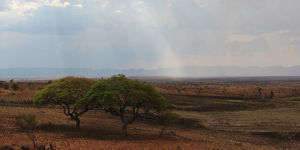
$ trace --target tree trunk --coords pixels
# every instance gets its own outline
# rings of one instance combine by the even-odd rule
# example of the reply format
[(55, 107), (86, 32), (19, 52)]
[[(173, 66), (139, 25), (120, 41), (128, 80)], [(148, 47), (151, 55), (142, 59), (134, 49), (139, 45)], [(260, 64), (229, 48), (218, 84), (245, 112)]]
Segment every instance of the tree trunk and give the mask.
[(78, 116), (71, 116), (71, 119), (75, 121), (76, 123), (76, 128), (79, 129), (80, 127), (80, 118), (79, 120)]
[(128, 137), (126, 136), (128, 136), (127, 127), (128, 124), (126, 123), (124, 123), (122, 129), (124, 136)]
[(79, 129), (80, 127), (80, 120), (76, 115), (76, 128)]
[(159, 134), (160, 137), (163, 137), (165, 134), (166, 127), (164, 126), (161, 130)]
[(78, 120), (80, 119), (76, 120), (76, 128), (79, 129), (80, 127), (80, 120)]

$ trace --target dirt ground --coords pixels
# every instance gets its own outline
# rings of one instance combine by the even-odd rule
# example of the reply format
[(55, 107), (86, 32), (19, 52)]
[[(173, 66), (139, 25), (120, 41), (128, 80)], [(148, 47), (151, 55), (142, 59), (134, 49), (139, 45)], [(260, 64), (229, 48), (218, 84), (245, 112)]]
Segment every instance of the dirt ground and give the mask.
[(33, 113), (37, 115), (37, 119), (39, 123), (39, 127), (34, 133), (37, 137), (38, 144), (43, 145), (47, 145), (52, 144), (55, 149), (130, 149), (160, 149), (164, 150), (171, 149), (221, 149), (267, 149), (297, 149), (300, 145), (300, 143), (297, 138), (290, 138), (280, 137), (276, 138), (264, 135), (250, 133), (238, 131), (233, 131), (206, 129), (194, 129), (181, 127), (177, 126), (167, 127), (167, 135), (164, 137), (159, 137), (158, 134), (162, 127), (158, 125), (149, 124), (137, 122), (129, 126), (129, 137), (123, 137), (119, 120), (105, 113), (96, 111), (91, 111), (82, 116), (82, 125), (80, 130), (75, 129), (74, 122), (63, 115), (62, 110), (55, 108), (41, 108), (18, 106), (0, 106), (0, 146), (10, 145), (16, 148), (23, 146), (33, 146), (32, 142), (27, 135), (28, 130), (24, 130), (17, 126), (16, 118), (25, 113)]

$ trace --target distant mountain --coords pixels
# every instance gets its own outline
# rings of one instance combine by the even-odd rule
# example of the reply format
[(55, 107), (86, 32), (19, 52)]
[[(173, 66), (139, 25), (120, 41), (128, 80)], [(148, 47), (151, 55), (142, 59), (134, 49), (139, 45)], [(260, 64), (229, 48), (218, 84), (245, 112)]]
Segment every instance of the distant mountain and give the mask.
[(28, 78), (51, 77), (74, 76), (97, 77), (105, 76), (109, 76), (117, 74), (124, 74), (128, 76), (159, 76), (182, 77), (219, 77), (242, 76), (300, 76), (300, 66), (286, 67), (279, 66), (265, 67), (248, 67), (226, 66), (189, 66), (185, 67), (163, 68), (150, 70), (142, 69), (123, 69), (125, 70), (117, 69), (99, 69), (77, 68), (12, 68), (0, 69), (0, 78)]

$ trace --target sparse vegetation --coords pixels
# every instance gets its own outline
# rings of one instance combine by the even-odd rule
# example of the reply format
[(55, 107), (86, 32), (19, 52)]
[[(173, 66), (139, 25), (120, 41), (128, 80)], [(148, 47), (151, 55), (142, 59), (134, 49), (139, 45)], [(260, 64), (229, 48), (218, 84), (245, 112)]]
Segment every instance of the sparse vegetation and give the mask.
[(0, 80), (0, 88), (2, 88), (5, 82)]
[(10, 84), (13, 84), (14, 82), (13, 78), (12, 80), (11, 78), (9, 81)]
[(19, 126), (24, 129), (35, 130), (38, 124), (38, 123), (36, 119), (36, 115), (34, 114), (30, 114), (30, 113), (28, 114), (24, 114), (20, 116), (17, 120), (17, 122), (18, 126)]
[(54, 81), (50, 80), (49, 79), (48, 84), (50, 84)]
[(11, 88), (14, 90), (19, 90), (19, 86), (15, 83), (13, 83)]
[[(104, 113), (102, 105), (93, 105), (93, 109), (80, 116), (80, 120), (82, 120), (81, 131), (71, 127), (69, 119), (65, 119), (65, 114), (60, 112), (61, 105), (50, 103), (43, 103), (38, 107), (32, 107), (32, 98), (38, 90), (43, 91), (47, 87), (57, 82), (55, 81), (49, 84), (46, 82), (12, 82), (18, 85), (20, 90), (13, 90), (12, 88), (4, 89), (4, 81), (0, 93), (0, 130), (0, 146), (10, 147), (16, 149), (24, 148), (37, 149), (41, 148), (52, 149), (75, 149), (79, 147), (86, 147), (90, 149), (102, 148), (107, 149), (140, 149), (142, 146), (151, 149), (272, 149), (297, 149), (299, 145), (298, 138), (299, 136), (297, 124), (300, 124), (298, 116), (299, 116), (300, 99), (298, 94), (299, 86), (298, 82), (263, 83), (225, 83), (151, 83), (165, 98), (168, 103), (178, 106), (169, 115), (167, 110), (159, 115), (150, 115), (145, 120), (141, 117), (135, 119), (134, 123), (127, 127), (130, 137), (123, 137), (124, 133), (120, 129), (123, 125), (120, 116)], [(130, 111), (132, 112), (132, 108), (123, 110), (127, 120), (131, 120), (134, 115)], [(33, 131), (27, 127), (30, 122), (37, 122)], [(108, 113), (109, 106), (118, 106), (118, 105), (106, 103)], [(53, 107), (43, 107), (42, 104), (48, 104)], [(137, 93), (136, 97), (142, 97), (144, 94)], [(261, 97), (258, 97), (259, 93), (258, 88), (261, 88)], [(81, 106), (77, 111), (79, 112), (85, 108)], [(30, 119), (32, 115), (37, 119)], [(72, 103), (70, 111), (74, 108)], [(114, 94), (108, 94), (105, 96), (111, 96)], [(107, 98), (107, 102), (112, 102)], [(102, 79), (104, 82), (108, 79)], [(9, 87), (13, 85), (8, 83)]]
[(165, 136), (166, 129), (168, 125), (174, 124), (178, 121), (179, 117), (178, 114), (173, 113), (169, 111), (164, 111), (166, 112), (161, 113), (158, 120), (161, 125), (163, 126), (160, 132), (159, 133), (159, 137), (161, 137)]
[(6, 83), (4, 83), (3, 86), (4, 89), (9, 89), (9, 85)]
[(270, 95), (270, 99), (273, 99), (274, 97), (274, 93), (271, 89)]

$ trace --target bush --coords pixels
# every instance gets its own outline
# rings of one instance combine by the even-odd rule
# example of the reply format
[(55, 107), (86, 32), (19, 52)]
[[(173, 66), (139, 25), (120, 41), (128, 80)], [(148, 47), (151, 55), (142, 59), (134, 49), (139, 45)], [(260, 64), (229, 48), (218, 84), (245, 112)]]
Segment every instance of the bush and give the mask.
[(38, 124), (36, 120), (36, 115), (34, 114), (32, 114), (28, 113), (30, 114), (25, 114), (20, 116), (20, 118), (18, 118), (17, 122), (18, 126), (19, 126), (23, 129), (28, 129), (32, 130), (36, 129), (36, 128)]
[(159, 133), (159, 137), (161, 137), (165, 136), (166, 130), (166, 126), (169, 125), (174, 124), (178, 122), (179, 116), (177, 114), (173, 113), (167, 111), (167, 112), (160, 113), (162, 114), (159, 117), (158, 121), (162, 126), (163, 124), (163, 126), (160, 132)]
[(9, 86), (6, 82), (3, 86), (4, 89), (9, 89)]
[(13, 83), (11, 88), (14, 90), (18, 90), (19, 88), (19, 86), (17, 84)]
[(46, 83), (49, 84), (50, 84), (54, 81), (50, 80)]
[(0, 150), (13, 150), (15, 149), (11, 146), (7, 145), (0, 147)]

